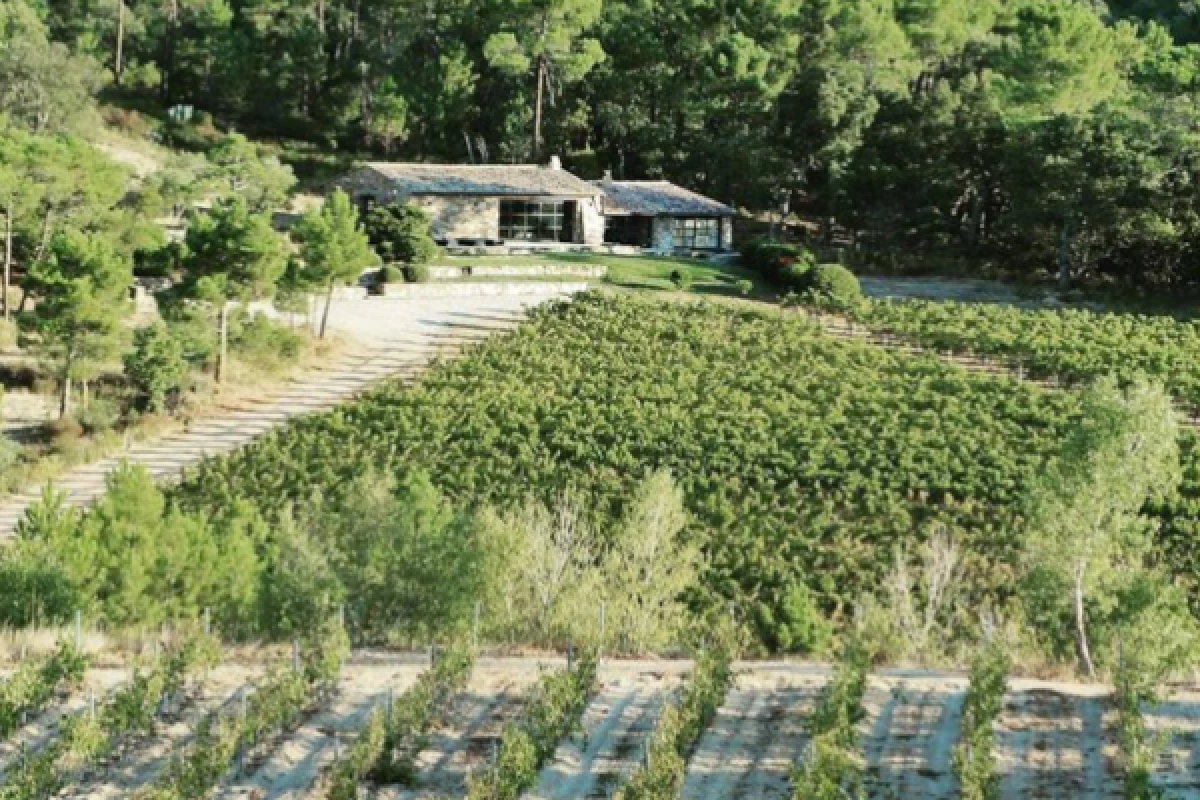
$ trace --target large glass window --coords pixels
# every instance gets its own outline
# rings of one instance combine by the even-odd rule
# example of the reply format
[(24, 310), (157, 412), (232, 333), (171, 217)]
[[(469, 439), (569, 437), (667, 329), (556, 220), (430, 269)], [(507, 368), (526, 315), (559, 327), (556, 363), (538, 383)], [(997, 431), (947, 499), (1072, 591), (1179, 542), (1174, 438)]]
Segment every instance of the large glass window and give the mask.
[(502, 240), (562, 241), (565, 225), (565, 202), (513, 201), (505, 200), (500, 202), (500, 214), (499, 235)]
[(707, 249), (717, 249), (719, 245), (719, 220), (714, 218), (678, 218), (673, 220), (673, 243), (676, 248), (703, 250)]

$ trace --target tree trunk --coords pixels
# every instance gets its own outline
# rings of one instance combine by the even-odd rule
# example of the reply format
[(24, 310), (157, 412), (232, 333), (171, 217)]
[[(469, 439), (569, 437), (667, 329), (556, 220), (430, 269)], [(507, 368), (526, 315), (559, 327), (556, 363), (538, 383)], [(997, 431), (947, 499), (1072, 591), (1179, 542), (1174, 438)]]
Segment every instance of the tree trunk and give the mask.
[(1084, 578), (1086, 570), (1086, 564), (1081, 561), (1076, 566), (1074, 574), (1074, 610), (1078, 653), (1081, 664), (1090, 679), (1094, 680), (1096, 676), (1094, 664), (1091, 657), (1087, 635), (1084, 608)]
[(34, 258), (34, 262), (39, 262), (44, 258), (45, 254), (48, 249), (51, 235), (54, 212), (52, 208), (46, 210), (43, 223), (42, 238)]
[(219, 384), (223, 383), (227, 371), (228, 305), (227, 301), (222, 301), (218, 319), (218, 357), (214, 380)]
[(3, 286), (0, 295), (0, 305), (2, 305), (4, 319), (9, 320), (11, 316), (10, 293), (13, 238), (13, 194), (10, 192), (5, 210), (5, 243), (3, 267)]
[(69, 361), (67, 368), (64, 373), (60, 398), (60, 419), (65, 419), (70, 411), (71, 380), (69, 374)]
[(114, 60), (114, 83), (117, 87), (121, 86), (123, 67), (124, 16), (125, 12), (124, 0), (117, 0), (117, 25)]
[(541, 140), (541, 136), (543, 109), (543, 100), (546, 72), (545, 55), (538, 55), (536, 69), (536, 93), (534, 127), (532, 147), (532, 162), (538, 163)]
[(334, 281), (330, 279), (326, 296), (325, 305), (322, 316), (319, 335), (319, 339), (324, 339), (326, 335), (327, 324), (334, 295)]

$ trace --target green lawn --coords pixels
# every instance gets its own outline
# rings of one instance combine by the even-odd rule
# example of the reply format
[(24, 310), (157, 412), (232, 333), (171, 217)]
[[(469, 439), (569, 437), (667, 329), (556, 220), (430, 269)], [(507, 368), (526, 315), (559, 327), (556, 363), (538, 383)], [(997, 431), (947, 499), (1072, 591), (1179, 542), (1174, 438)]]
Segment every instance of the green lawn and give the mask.
[[(551, 253), (543, 255), (513, 256), (443, 256), (435, 262), (440, 265), (472, 265), (477, 266), (575, 264), (604, 265), (608, 267), (608, 275), (604, 282), (609, 285), (636, 291), (677, 292), (670, 278), (675, 269), (685, 270), (691, 277), (692, 283), (687, 291), (691, 294), (741, 296), (736, 283), (743, 280), (750, 280), (754, 287), (752, 296), (763, 297), (772, 296), (771, 290), (760, 278), (736, 264), (657, 256), (625, 256), (589, 253)], [(560, 277), (546, 277), (545, 280), (564, 280)]]

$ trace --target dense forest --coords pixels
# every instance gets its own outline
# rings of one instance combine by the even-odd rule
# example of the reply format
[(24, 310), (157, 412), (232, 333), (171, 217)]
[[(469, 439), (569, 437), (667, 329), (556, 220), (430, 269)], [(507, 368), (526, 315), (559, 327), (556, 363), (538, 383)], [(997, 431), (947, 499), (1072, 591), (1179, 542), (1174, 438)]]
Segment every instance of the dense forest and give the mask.
[(194, 107), (199, 121), (327, 154), (375, 154), (397, 159), (501, 162), (533, 159), (535, 117), (542, 108), (540, 157), (557, 152), (584, 177), (665, 177), (758, 212), (787, 206), (818, 224), (809, 231), (879, 264), (1004, 268), (1138, 279), (1153, 283), (1195, 280), (1192, 253), (1199, 235), (1195, 88), (1200, 59), (1200, 10), (1171, 0), (426, 0), (31, 0), (7, 0), (0, 33), (0, 107), (13, 121), (46, 130), (71, 123), (77, 94), (99, 92), (106, 103), (158, 113), (177, 105)]

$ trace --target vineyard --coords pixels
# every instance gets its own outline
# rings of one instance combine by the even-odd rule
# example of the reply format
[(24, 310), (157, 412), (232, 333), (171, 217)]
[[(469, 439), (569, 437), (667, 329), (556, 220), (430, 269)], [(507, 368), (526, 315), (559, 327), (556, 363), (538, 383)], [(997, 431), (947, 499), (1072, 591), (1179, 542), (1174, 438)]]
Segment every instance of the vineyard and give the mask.
[(1032, 377), (1053, 377), (1079, 383), (1113, 373), (1122, 383), (1144, 375), (1166, 386), (1178, 401), (1193, 411), (1200, 410), (1200, 323), (1168, 316), (1094, 311), (1083, 309), (1032, 309), (1000, 304), (940, 302), (909, 300), (901, 302), (868, 302), (852, 313), (852, 319), (878, 332), (890, 334), (934, 350), (991, 358), (1020, 369)]
[[(1168, 797), (1192, 797), (1200, 772), (1193, 745), (1200, 733), (1200, 695), (1178, 690), (1132, 713), (1121, 698), (1079, 686), (1009, 679), (988, 655), (969, 676), (912, 671), (868, 670), (852, 652), (835, 668), (807, 664), (728, 662), (729, 654), (713, 649), (692, 662), (499, 658), (449, 651), (436, 655), (358, 652), (343, 661), (323, 658), (345, 651), (331, 638), (301, 644), (298, 659), (284, 655), (276, 666), (214, 664), (212, 649), (173, 646), (141, 669), (90, 670), (12, 732), (27, 745), (0, 758), (0, 797), (296, 799), (323, 800), (368, 796), (377, 800), (526, 797), (541, 800), (594, 798), (716, 800), (813, 798), (829, 796), (821, 787), (859, 785), (867, 798), (1103, 798), (1125, 796), (1122, 782), (1135, 778)], [(1144, 738), (1161, 741), (1166, 748), (1141, 771), (1128, 768), (1122, 738), (1131, 712)]]
[(479, 346), (462, 359), (433, 369), (416, 387), (390, 386), (326, 415), (306, 418), (231, 456), (209, 462), (189, 475), (175, 494), (185, 508), (204, 511), (250, 504), (269, 517), (319, 492), (330, 503), (366, 474), (423, 471), (455, 502), (513, 507), (531, 494), (548, 501), (569, 487), (600, 527), (617, 516), (639, 479), (664, 466), (677, 477), (692, 516), (691, 532), (712, 557), (704, 596), (741, 602), (766, 643), (777, 647), (789, 638), (788, 599), (803, 580), (829, 610), (843, 609), (879, 580), (896, 547), (942, 525), (959, 533), (970, 550), (972, 587), (983, 595), (1003, 594), (1018, 543), (1010, 522), (1014, 503), (1053, 447), (1074, 406), (1072, 395), (1037, 390), (1012, 379), (971, 375), (929, 357), (899, 355), (826, 337), (814, 325), (769, 314), (588, 296), (571, 305), (540, 312), (514, 335)]

